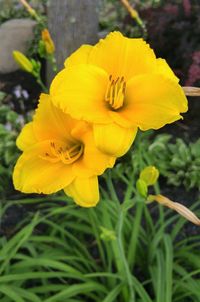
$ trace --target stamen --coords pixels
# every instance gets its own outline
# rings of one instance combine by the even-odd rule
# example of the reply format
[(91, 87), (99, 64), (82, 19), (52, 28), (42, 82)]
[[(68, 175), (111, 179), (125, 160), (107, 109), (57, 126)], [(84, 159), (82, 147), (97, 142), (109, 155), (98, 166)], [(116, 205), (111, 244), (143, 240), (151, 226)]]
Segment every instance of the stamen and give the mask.
[(70, 164), (74, 162), (79, 159), (83, 152), (83, 146), (82, 144), (78, 144), (74, 146), (68, 150), (67, 150), (61, 154), (61, 158), (62, 162), (66, 164)]
[(45, 152), (44, 156), (40, 156), (40, 158), (47, 160), (53, 163), (55, 163), (61, 161), (65, 164), (71, 164), (80, 158), (83, 153), (83, 146), (82, 144), (78, 142), (71, 147), (72, 148), (66, 148), (64, 151), (63, 147), (59, 146), (57, 147), (55, 143), (56, 142), (50, 142), (50, 148), (51, 154), (47, 152)]
[(126, 87), (126, 83), (123, 76), (120, 78), (121, 77), (117, 77), (115, 81), (112, 76), (111, 74), (109, 77), (109, 82), (106, 91), (105, 97), (105, 101), (108, 102), (112, 109), (116, 110), (122, 107), (124, 103), (125, 93)]

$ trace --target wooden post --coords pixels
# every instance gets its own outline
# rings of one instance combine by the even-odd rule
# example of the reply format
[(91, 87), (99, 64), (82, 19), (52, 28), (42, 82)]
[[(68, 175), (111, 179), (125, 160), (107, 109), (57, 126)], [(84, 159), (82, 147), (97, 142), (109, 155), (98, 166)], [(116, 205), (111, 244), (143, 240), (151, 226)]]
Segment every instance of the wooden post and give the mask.
[[(92, 44), (97, 42), (98, 26), (98, 10), (99, 0), (50, 0), (49, 2), (47, 16), (48, 14), (48, 22), (49, 30), (52, 36), (56, 49), (56, 57), (59, 70), (63, 68), (63, 64), (65, 59), (75, 50), (83, 44)], [(50, 68), (48, 68), (48, 81), (50, 81), (52, 77), (52, 74), (50, 74)]]

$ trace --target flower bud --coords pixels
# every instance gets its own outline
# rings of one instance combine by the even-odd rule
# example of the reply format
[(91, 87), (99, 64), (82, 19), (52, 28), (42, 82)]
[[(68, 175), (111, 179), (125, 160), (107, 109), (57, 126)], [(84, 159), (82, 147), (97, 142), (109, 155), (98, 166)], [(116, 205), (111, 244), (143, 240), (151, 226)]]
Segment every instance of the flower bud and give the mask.
[(116, 240), (116, 236), (115, 232), (106, 228), (101, 226), (100, 228), (102, 232), (101, 231), (100, 238), (104, 241), (111, 241)]
[(42, 32), (42, 40), (45, 46), (46, 51), (49, 55), (50, 54), (54, 53), (55, 49), (54, 43), (53, 40), (52, 40), (49, 32), (48, 29), (44, 29)]
[(153, 166), (148, 166), (142, 170), (140, 174), (140, 180), (143, 180), (145, 182), (147, 186), (154, 185), (156, 182), (159, 176), (159, 172), (157, 168)]
[(147, 197), (148, 189), (147, 185), (145, 181), (141, 179), (138, 179), (136, 183), (136, 187), (138, 192), (139, 192), (141, 196), (145, 198)]
[(17, 50), (13, 51), (13, 57), (14, 59), (21, 68), (22, 69), (27, 72), (32, 73), (33, 69), (33, 66), (31, 62), (24, 54), (19, 51), (15, 51)]

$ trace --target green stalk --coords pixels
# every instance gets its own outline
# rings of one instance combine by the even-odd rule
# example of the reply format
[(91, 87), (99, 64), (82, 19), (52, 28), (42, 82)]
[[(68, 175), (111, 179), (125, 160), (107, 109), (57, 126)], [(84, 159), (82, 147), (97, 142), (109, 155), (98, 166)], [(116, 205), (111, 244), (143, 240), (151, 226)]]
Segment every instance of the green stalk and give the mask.
[(35, 76), (38, 84), (40, 85), (43, 91), (43, 92), (47, 93), (48, 91), (47, 87), (46, 87), (41, 78), (40, 74), (37, 74), (37, 76)]
[(103, 267), (106, 267), (106, 264), (104, 252), (101, 240), (99, 235), (98, 220), (96, 218), (96, 214), (94, 210), (94, 209), (90, 208), (88, 212), (89, 212), (89, 217), (90, 221), (94, 234), (97, 244), (100, 255), (102, 262)]
[[(126, 259), (123, 242), (123, 229), (124, 219), (126, 215), (127, 211), (125, 208), (126, 208), (126, 204), (130, 197), (132, 192), (132, 183), (130, 182), (127, 189), (123, 204), (121, 205), (116, 193), (110, 174), (109, 173), (106, 179), (107, 184), (111, 197), (115, 202), (118, 213), (118, 220), (116, 228), (117, 241), (112, 241), (112, 246), (114, 257), (116, 268), (117, 266), (118, 273), (122, 275), (125, 281), (128, 286), (128, 288), (123, 288), (122, 293), (124, 301), (129, 302), (133, 302), (135, 301), (135, 297), (134, 292), (132, 286), (132, 276)], [(109, 215), (105, 213), (107, 215), (107, 219), (109, 218), (110, 222), (110, 226), (113, 230), (113, 228), (111, 220), (110, 215)]]
[(126, 281), (128, 285), (129, 291), (129, 296), (127, 302), (134, 302), (135, 300), (135, 296), (134, 291), (132, 285), (132, 277), (127, 260), (125, 254), (124, 248), (122, 235), (124, 218), (125, 218), (125, 213), (121, 208), (121, 210), (119, 213), (119, 219), (117, 229), (117, 237), (118, 249), (121, 260), (123, 265), (123, 269)]
[[(158, 204), (159, 210), (160, 224), (162, 227), (164, 232), (164, 224), (165, 226), (164, 221), (164, 210), (163, 206), (159, 204), (159, 206)], [(160, 194), (160, 190), (158, 182), (156, 182), (154, 186), (154, 188), (156, 195), (159, 195)]]
[(116, 201), (116, 205), (119, 209), (120, 205), (120, 202), (116, 193), (112, 180), (111, 175), (109, 170), (108, 173), (106, 176), (106, 183), (110, 194), (113, 201)]
[(140, 200), (136, 205), (136, 211), (133, 224), (133, 229), (128, 249), (128, 256), (127, 256), (129, 267), (131, 268), (131, 272), (133, 270), (135, 262), (135, 258), (136, 254), (137, 244), (139, 233), (141, 222), (142, 215), (144, 206), (144, 204), (143, 200)]

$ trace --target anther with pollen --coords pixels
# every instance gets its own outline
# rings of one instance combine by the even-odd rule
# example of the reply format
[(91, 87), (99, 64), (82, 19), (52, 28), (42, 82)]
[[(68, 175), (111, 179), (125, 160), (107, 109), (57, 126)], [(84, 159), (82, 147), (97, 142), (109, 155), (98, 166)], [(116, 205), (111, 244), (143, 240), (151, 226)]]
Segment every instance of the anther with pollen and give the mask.
[(58, 146), (56, 146), (55, 142), (50, 142), (50, 144), (51, 156), (49, 153), (45, 152), (45, 156), (43, 157), (42, 155), (42, 158), (50, 161), (55, 163), (61, 161), (65, 164), (70, 164), (74, 162), (80, 158), (82, 156), (83, 152), (83, 146), (82, 144), (78, 142), (71, 147), (65, 148)]
[(105, 97), (105, 101), (108, 102), (112, 109), (116, 110), (122, 107), (124, 103), (125, 96), (126, 84), (124, 77), (118, 77), (114, 80), (111, 74), (109, 77), (109, 82), (107, 88)]

